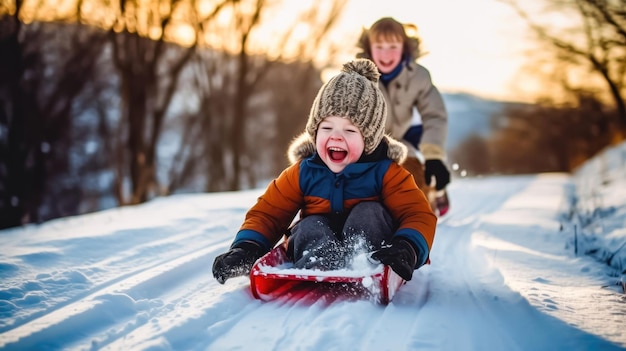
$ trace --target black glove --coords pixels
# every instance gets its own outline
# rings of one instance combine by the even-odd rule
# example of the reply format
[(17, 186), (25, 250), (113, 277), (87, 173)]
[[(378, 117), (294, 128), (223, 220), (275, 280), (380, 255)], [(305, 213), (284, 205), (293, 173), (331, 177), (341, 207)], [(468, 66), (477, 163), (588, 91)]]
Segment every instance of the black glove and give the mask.
[(431, 159), (425, 161), (425, 175), (426, 183), (430, 184), (432, 176), (434, 176), (436, 180), (436, 190), (441, 190), (445, 188), (450, 182), (450, 172), (441, 160), (435, 159)]
[(416, 251), (412, 244), (405, 239), (399, 238), (394, 238), (390, 245), (385, 246), (379, 250), (372, 253), (371, 258), (391, 267), (392, 270), (405, 280), (407, 281), (411, 280), (413, 272), (415, 268), (418, 259)]
[(250, 273), (252, 267), (256, 260), (265, 254), (267, 252), (259, 244), (253, 241), (243, 241), (232, 246), (229, 251), (216, 257), (212, 269), (213, 275), (220, 284), (224, 284), (226, 280), (232, 277), (242, 276)]

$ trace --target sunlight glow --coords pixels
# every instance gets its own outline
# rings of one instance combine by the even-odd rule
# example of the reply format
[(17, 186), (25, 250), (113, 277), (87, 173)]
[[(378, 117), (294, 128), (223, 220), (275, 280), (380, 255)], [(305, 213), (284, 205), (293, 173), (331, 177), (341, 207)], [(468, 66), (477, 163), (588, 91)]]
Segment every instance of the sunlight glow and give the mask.
[[(509, 6), (495, 0), (478, 0), (469, 2), (460, 0), (428, 1), (418, 1), (386, 0), (383, 6), (378, 1), (368, 0), (358, 1), (352, 0), (345, 11), (341, 30), (352, 30), (355, 40), (362, 27), (368, 27), (379, 18), (388, 16), (393, 17), (402, 22), (414, 24), (422, 40), (422, 49), (427, 54), (418, 61), (430, 71), (434, 84), (444, 92), (466, 92), (489, 98), (502, 99), (523, 100), (536, 93), (522, 89), (513, 89), (523, 80), (516, 76), (516, 72), (525, 60), (525, 51), (528, 47), (525, 36), (526, 26)], [(534, 85), (528, 84), (527, 88), (532, 89)]]
[(196, 34), (193, 28), (190, 25), (182, 24), (171, 29), (171, 32), (168, 33), (175, 41), (179, 43), (183, 46), (189, 46), (193, 44)]
[[(477, 0), (472, 2), (461, 0), (421, 1), (387, 0), (383, 3), (373, 0), (349, 0), (335, 25), (319, 45), (308, 38), (314, 38), (322, 19), (334, 3), (329, 1), (278, 1), (266, 5), (261, 17), (261, 24), (255, 28), (246, 44), (250, 54), (264, 54), (273, 59), (291, 60), (297, 57), (303, 60), (313, 60), (323, 72), (323, 79), (336, 73), (343, 63), (355, 57), (357, 40), (362, 28), (368, 27), (379, 18), (389, 16), (414, 25), (411, 29), (421, 36), (423, 56), (419, 60), (430, 72), (435, 85), (444, 93), (465, 92), (483, 97), (501, 100), (528, 101), (536, 97), (538, 91), (546, 88), (544, 84), (530, 78), (528, 74), (520, 74), (520, 68), (533, 59), (527, 55), (531, 50), (527, 25), (511, 7), (498, 0)], [(241, 43), (241, 35), (236, 28), (245, 28), (252, 9), (251, 2), (237, 2), (222, 9), (215, 20), (205, 21), (204, 35), (197, 39), (203, 44), (231, 52), (239, 51)], [(169, 12), (168, 4), (153, 5), (142, 2), (127, 2), (127, 21), (119, 21), (113, 30), (121, 31), (123, 23), (129, 31), (157, 39), (163, 34), (160, 29), (160, 13)], [(165, 34), (166, 39), (188, 46), (194, 42), (196, 30), (187, 24), (190, 19), (185, 18), (190, 6), (196, 6), (198, 18), (207, 18), (215, 9), (216, 3), (206, 0), (196, 2), (178, 1), (172, 21)], [(34, 17), (45, 19), (72, 18), (78, 0), (61, 0), (57, 2), (39, 1), (24, 1), (23, 16), (26, 23)], [(92, 0), (80, 1), (83, 17), (88, 23), (107, 27), (113, 26), (118, 4), (110, 3), (106, 9), (99, 9), (100, 4)], [(320, 10), (307, 18), (307, 9)], [(137, 10), (132, 6), (141, 6), (142, 10)], [(247, 13), (239, 18), (236, 13)]]

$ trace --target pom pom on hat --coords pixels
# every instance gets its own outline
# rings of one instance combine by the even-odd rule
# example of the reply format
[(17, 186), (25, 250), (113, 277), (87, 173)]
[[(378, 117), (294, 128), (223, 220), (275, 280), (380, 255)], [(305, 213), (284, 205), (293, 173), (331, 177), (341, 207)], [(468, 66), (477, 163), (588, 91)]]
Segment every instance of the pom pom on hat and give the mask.
[(383, 95), (378, 87), (378, 81), (380, 74), (376, 66), (370, 59), (357, 59), (343, 65), (340, 73), (332, 78), (321, 87), (313, 103), (305, 130), (314, 142), (319, 125), (324, 118), (332, 116), (349, 118), (354, 125), (358, 127), (364, 138), (364, 151), (366, 155), (372, 153), (383, 139), (387, 112), (387, 106)]

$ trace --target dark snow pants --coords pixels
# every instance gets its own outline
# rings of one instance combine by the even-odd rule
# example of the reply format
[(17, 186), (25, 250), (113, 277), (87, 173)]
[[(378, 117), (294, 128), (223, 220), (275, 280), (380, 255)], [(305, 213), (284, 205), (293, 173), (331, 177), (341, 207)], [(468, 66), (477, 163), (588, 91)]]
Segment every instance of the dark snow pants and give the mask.
[(321, 215), (312, 215), (302, 219), (292, 227), (288, 243), (288, 253), (293, 256), (294, 268), (330, 270), (345, 268), (350, 265), (351, 259), (359, 253), (368, 253), (378, 249), (383, 245), (384, 241), (390, 239), (394, 231), (392, 218), (388, 211), (378, 202), (369, 201), (357, 204), (350, 212), (343, 226), (342, 233), (336, 234), (331, 227), (329, 217)]

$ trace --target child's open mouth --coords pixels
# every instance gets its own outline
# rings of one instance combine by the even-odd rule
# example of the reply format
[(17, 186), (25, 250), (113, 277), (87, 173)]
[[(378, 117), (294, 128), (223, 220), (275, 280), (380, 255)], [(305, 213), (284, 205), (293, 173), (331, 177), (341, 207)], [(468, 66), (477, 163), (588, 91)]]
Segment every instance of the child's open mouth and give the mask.
[(340, 148), (335, 147), (331, 147), (327, 149), (328, 154), (331, 160), (338, 162), (340, 162), (346, 158), (348, 153), (347, 152), (347, 151)]

